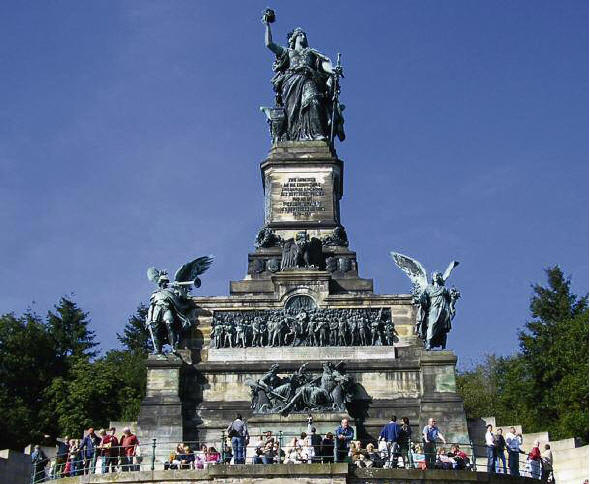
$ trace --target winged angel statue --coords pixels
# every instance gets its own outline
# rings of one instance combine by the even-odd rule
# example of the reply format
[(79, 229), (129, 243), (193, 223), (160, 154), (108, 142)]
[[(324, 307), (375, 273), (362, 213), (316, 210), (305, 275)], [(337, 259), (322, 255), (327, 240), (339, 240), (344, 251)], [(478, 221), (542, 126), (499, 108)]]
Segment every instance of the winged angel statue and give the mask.
[(150, 298), (150, 303), (146, 320), (146, 327), (150, 333), (155, 354), (162, 354), (163, 343), (168, 343), (175, 353), (180, 342), (182, 332), (190, 327), (192, 323), (190, 315), (193, 309), (193, 303), (189, 296), (191, 286), (200, 287), (201, 281), (198, 276), (204, 273), (211, 265), (213, 261), (213, 256), (204, 256), (182, 265), (175, 273), (174, 282), (170, 283), (167, 271), (162, 271), (152, 267), (148, 268), (147, 273), (148, 279), (157, 285), (158, 289), (153, 292)]
[(443, 274), (433, 271), (431, 283), (429, 285), (426, 270), (417, 260), (399, 253), (390, 252), (395, 264), (412, 280), (414, 301), (418, 308), (416, 327), (416, 331), (420, 338), (424, 341), (425, 349), (430, 350), (437, 347), (446, 348), (447, 333), (451, 330), (451, 322), (455, 315), (455, 304), (460, 295), (459, 291), (454, 288), (450, 289), (445, 288), (445, 283), (454, 268), (459, 265), (459, 261), (452, 261)]

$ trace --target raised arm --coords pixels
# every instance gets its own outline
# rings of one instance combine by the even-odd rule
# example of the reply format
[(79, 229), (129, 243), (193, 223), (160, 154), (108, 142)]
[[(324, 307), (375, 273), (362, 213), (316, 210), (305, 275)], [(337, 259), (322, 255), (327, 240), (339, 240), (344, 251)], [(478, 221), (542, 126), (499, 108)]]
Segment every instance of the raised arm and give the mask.
[(277, 55), (279, 55), (283, 51), (282, 47), (276, 44), (272, 41), (272, 35), (270, 25), (268, 22), (264, 22), (265, 26), (265, 46), (271, 50), (271, 51)]

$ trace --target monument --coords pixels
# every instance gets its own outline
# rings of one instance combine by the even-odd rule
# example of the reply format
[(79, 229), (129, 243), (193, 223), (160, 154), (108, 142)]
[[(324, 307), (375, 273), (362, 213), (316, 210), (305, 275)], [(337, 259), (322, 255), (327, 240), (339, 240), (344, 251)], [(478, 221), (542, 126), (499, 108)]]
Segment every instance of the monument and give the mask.
[[(247, 419), (251, 435), (267, 430), (297, 434), (306, 428), (306, 414), (312, 411), (318, 432), (333, 431), (345, 415), (350, 418), (359, 440), (374, 440), (391, 415), (408, 416), (417, 436), (430, 416), (438, 419), (448, 442), (469, 442), (463, 402), (455, 390), (455, 355), (445, 348), (459, 293), (444, 284), (457, 262), (452, 262), (445, 274), (435, 273), (430, 283), (419, 261), (393, 252), (395, 263), (408, 274), (414, 286), (413, 294), (374, 294), (372, 280), (360, 277), (356, 251), (351, 250), (339, 208), (343, 192), (344, 162), (336, 155), (335, 140), (344, 141), (344, 106), (340, 101), (340, 82), (344, 72), (339, 59), (335, 67), (327, 56), (308, 46), (307, 33), (299, 27), (288, 33), (286, 47), (274, 42), (270, 28), (276, 17), (272, 10), (264, 11), (265, 45), (275, 55), (273, 83), (275, 105), (261, 108), (268, 121), (272, 142), (268, 155), (260, 164), (265, 216), (247, 258), (245, 278), (230, 282), (228, 296), (188, 296), (187, 285), (211, 264), (211, 258), (199, 258), (180, 269), (172, 285), (164, 273), (150, 268), (149, 278), (161, 286), (154, 294), (147, 324), (153, 332), (155, 352), (148, 360), (147, 394), (138, 418), (139, 440), (219, 442), (224, 430), (238, 411)], [(159, 300), (165, 302), (164, 310), (158, 309)]]

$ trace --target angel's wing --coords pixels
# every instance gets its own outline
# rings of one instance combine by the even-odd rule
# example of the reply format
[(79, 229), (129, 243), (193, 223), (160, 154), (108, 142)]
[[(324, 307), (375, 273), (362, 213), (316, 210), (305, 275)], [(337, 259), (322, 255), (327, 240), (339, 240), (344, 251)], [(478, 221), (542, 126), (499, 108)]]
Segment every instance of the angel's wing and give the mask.
[(459, 262), (454, 260), (452, 261), (451, 261), (444, 273), (442, 277), (445, 282), (449, 277), (452, 271), (455, 267), (459, 265)]
[(214, 259), (214, 256), (205, 256), (196, 259), (192, 261), (185, 264), (178, 269), (175, 274), (175, 282), (186, 282), (191, 281), (197, 278), (197, 276), (205, 272), (211, 265)]
[(149, 280), (156, 284), (158, 284), (158, 280), (161, 273), (162, 272), (154, 267), (149, 267), (147, 270), (147, 276)]
[(422, 265), (417, 260), (399, 253), (391, 252), (391, 256), (396, 264), (410, 279), (416, 292), (422, 292), (428, 285), (428, 279), (426, 271)]

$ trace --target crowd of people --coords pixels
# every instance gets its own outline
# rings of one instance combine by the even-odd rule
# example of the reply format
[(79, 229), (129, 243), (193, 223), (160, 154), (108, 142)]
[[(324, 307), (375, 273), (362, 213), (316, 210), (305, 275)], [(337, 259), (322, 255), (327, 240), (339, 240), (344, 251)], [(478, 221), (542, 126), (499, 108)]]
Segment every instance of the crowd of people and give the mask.
[(399, 423), (395, 415), (382, 429), (376, 442), (369, 442), (365, 445), (359, 440), (354, 439), (354, 430), (347, 418), (343, 419), (340, 424), (334, 431), (320, 435), (314, 426), (312, 415), (308, 417), (307, 431), (302, 432), (298, 435), (288, 436), (283, 435), (284, 443), (270, 429), (264, 432), (252, 443), (247, 425), (239, 413), (236, 418), (226, 429), (228, 440), (225, 451), (226, 461), (233, 464), (262, 464), (285, 463), (289, 464), (347, 462), (359, 467), (387, 468), (410, 467), (414, 468), (463, 469), (470, 465), (470, 460), (457, 443), (448, 448), (436, 448), (436, 440), (446, 441), (436, 425), (436, 419), (430, 419), (428, 425), (423, 428), (422, 443), (412, 443), (412, 429), (408, 417), (403, 417)]
[[(307, 430), (297, 435), (279, 437), (270, 430), (264, 432), (251, 442), (247, 422), (239, 413), (226, 429), (226, 439), (219, 452), (214, 446), (203, 443), (192, 448), (188, 443), (179, 443), (164, 463), (164, 469), (203, 469), (216, 464), (264, 464), (283, 463), (288, 464), (345, 462), (361, 468), (407, 468), (456, 470), (473, 469), (472, 455), (468, 456), (456, 442), (449, 445), (433, 417), (429, 419), (418, 439), (413, 438), (410, 420), (404, 416), (399, 422), (395, 415), (384, 425), (376, 441), (364, 443), (355, 439), (355, 432), (348, 419), (344, 418), (334, 432), (318, 433), (310, 413), (307, 422)], [(93, 428), (88, 429), (82, 439), (65, 438), (56, 442), (56, 458), (51, 462), (39, 445), (35, 446), (32, 457), (35, 484), (49, 478), (54, 479), (99, 472), (103, 473), (139, 470), (142, 458), (138, 439), (127, 426), (117, 438), (116, 428), (95, 432)], [(488, 424), (485, 439), (488, 472), (527, 476), (553, 483), (553, 458), (549, 443), (541, 451), (538, 439), (528, 454), (522, 449), (523, 438), (512, 426), (504, 437), (502, 429), (494, 429)], [(521, 454), (527, 455), (525, 468), (521, 469)]]
[[(528, 454), (522, 449), (523, 441), (521, 434), (517, 433), (515, 427), (511, 427), (504, 437), (502, 428), (497, 428), (494, 433), (492, 424), (488, 424), (486, 429), (485, 440), (488, 473), (508, 473), (514, 476), (524, 476), (542, 480), (546, 482), (554, 482), (553, 471), (553, 457), (550, 444), (545, 444), (541, 451), (539, 440), (535, 440), (532, 448)], [(524, 469), (520, 468), (520, 458), (523, 454), (527, 456)], [(508, 467), (506, 457), (506, 451), (508, 455)]]
[(139, 470), (139, 464), (141, 460), (138, 440), (129, 427), (123, 429), (122, 435), (116, 437), (116, 428), (112, 426), (109, 430), (100, 429), (97, 434), (93, 428), (88, 429), (82, 439), (74, 439), (67, 436), (62, 440), (57, 440), (56, 447), (56, 455), (54, 460), (50, 460), (40, 446), (36, 445), (31, 456), (33, 467), (33, 483), (44, 482), (47, 478), (54, 479), (78, 476), (97, 472), (97, 463), (100, 457), (102, 473)]

